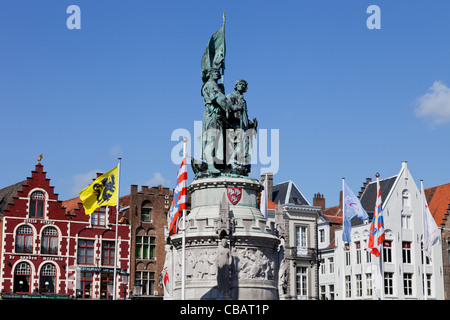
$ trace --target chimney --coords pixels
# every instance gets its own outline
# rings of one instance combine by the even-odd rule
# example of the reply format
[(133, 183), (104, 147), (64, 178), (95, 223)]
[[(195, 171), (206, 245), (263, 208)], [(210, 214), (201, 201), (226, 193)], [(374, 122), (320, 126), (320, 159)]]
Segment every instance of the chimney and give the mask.
[(322, 210), (325, 210), (325, 199), (323, 195), (324, 194), (316, 193), (318, 194), (314, 194), (313, 202), (313, 206), (317, 206), (322, 208)]
[(266, 178), (268, 179), (267, 182), (267, 196), (268, 200), (272, 201), (273, 197), (272, 198), (273, 186), (273, 173), (268, 172), (270, 173), (265, 173), (261, 175), (261, 184), (265, 185), (264, 184)]

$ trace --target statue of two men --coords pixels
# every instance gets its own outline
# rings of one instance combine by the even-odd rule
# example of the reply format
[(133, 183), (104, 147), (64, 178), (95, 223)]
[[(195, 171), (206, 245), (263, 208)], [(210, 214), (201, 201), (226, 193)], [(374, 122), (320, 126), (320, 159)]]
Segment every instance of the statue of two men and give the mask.
[(202, 88), (202, 95), (204, 100), (205, 108), (202, 126), (202, 154), (207, 166), (206, 172), (213, 175), (223, 172), (247, 176), (250, 171), (250, 161), (252, 137), (256, 132), (257, 122), (254, 118), (252, 123), (248, 118), (247, 105), (243, 95), (247, 91), (248, 85), (245, 80), (237, 80), (235, 87), (235, 91), (225, 96), (224, 85), (217, 82), (220, 78), (220, 69), (213, 67), (207, 72), (205, 82)]

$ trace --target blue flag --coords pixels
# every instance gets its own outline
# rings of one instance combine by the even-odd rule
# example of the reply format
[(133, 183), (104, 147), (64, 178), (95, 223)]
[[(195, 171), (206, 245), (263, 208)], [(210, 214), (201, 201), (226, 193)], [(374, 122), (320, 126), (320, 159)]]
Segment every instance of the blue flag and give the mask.
[(355, 217), (361, 220), (368, 219), (368, 215), (362, 206), (359, 200), (350, 189), (344, 182), (344, 202), (343, 207), (344, 205), (343, 211), (344, 209), (343, 215), (344, 219), (343, 220), (343, 241), (347, 243), (350, 242), (351, 219)]

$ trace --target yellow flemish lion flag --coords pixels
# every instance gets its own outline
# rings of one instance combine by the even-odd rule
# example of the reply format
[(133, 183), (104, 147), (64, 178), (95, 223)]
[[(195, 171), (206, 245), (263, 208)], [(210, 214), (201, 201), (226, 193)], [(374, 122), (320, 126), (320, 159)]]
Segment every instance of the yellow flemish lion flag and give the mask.
[(118, 166), (105, 173), (92, 182), (88, 187), (82, 190), (79, 194), (79, 196), (82, 201), (85, 211), (86, 215), (90, 214), (95, 211), (98, 207), (109, 206), (113, 206), (117, 204), (118, 176)]

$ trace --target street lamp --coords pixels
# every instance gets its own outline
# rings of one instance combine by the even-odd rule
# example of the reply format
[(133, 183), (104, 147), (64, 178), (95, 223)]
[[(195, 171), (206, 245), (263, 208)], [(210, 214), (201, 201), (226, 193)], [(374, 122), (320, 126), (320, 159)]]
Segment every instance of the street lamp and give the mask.
[(120, 272), (120, 274), (122, 278), (123, 291), (124, 295), (124, 301), (126, 298), (126, 288), (128, 283), (128, 279), (130, 274), (128, 273), (124, 270), (125, 271)]

